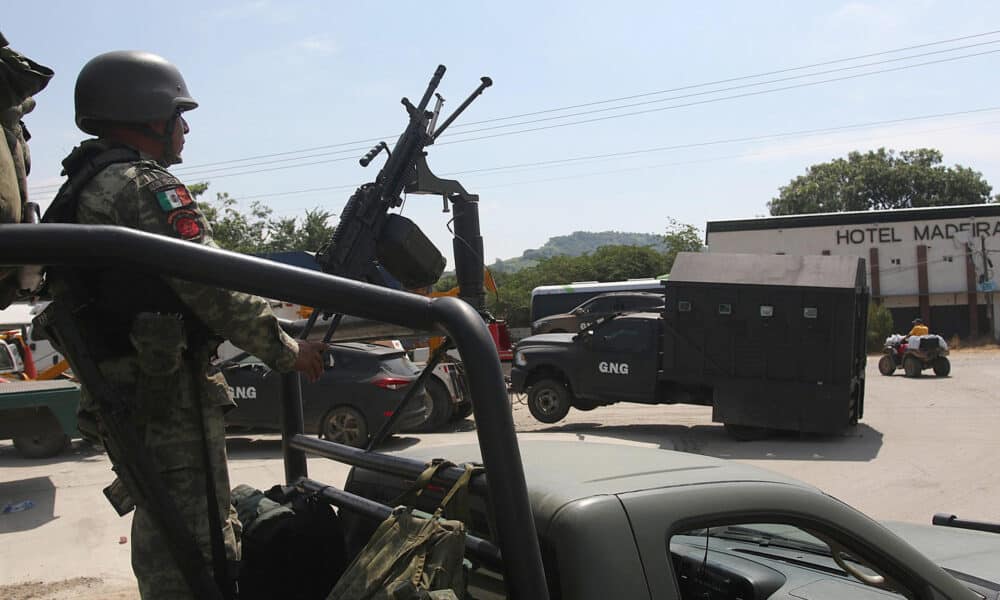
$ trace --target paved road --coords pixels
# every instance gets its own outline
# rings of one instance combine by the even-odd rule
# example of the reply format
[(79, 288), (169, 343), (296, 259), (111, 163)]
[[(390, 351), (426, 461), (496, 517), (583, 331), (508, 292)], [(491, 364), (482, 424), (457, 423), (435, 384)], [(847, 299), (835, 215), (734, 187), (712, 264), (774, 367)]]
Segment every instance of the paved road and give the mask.
[[(963, 517), (1000, 521), (1000, 475), (994, 467), (1000, 452), (1000, 351), (972, 351), (953, 354), (953, 376), (945, 379), (880, 377), (870, 359), (865, 417), (857, 428), (840, 436), (787, 436), (759, 442), (737, 442), (728, 438), (720, 425), (711, 423), (711, 410), (703, 407), (619, 405), (584, 412), (573, 410), (564, 422), (552, 427), (534, 421), (523, 404), (513, 404), (515, 423), (520, 434), (574, 440), (638, 444), (739, 460), (794, 476), (821, 488), (877, 518), (927, 523), (935, 511), (951, 511)], [(36, 504), (31, 510), (0, 516), (0, 598), (136, 598), (129, 565), (129, 518), (118, 518), (99, 492), (112, 479), (105, 456), (77, 442), (71, 453), (44, 461), (23, 461), (8, 442), (0, 442), (0, 506), (29, 499)], [(231, 481), (265, 488), (281, 481), (280, 442), (274, 435), (229, 438)], [(474, 440), (473, 421), (465, 420), (450, 432), (393, 438), (390, 451), (416, 445), (444, 445)], [(310, 476), (334, 484), (342, 484), (347, 468), (323, 459), (309, 459)], [(48, 587), (9, 585), (28, 581), (53, 582)]]
[(519, 431), (570, 432), (584, 439), (629, 439), (695, 453), (743, 461), (809, 482), (876, 518), (928, 523), (933, 513), (948, 511), (963, 517), (1000, 521), (1000, 472), (995, 467), (1000, 447), (1000, 350), (971, 350), (952, 353), (953, 370), (950, 377), (909, 379), (900, 374), (888, 378), (878, 374), (875, 357), (868, 360), (864, 417), (857, 427), (839, 436), (787, 435), (764, 441), (740, 442), (730, 439), (720, 424), (711, 423), (711, 408), (692, 406), (655, 406), (620, 404), (584, 412), (573, 409), (565, 420), (553, 426), (535, 422), (524, 404), (514, 403), (515, 422)]

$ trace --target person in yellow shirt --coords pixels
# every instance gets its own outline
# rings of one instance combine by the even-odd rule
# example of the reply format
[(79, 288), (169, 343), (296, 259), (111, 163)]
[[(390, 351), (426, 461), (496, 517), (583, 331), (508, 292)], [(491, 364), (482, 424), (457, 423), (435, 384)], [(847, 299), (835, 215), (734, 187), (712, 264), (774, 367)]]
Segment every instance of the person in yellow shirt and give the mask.
[(918, 318), (913, 320), (911, 329), (908, 336), (921, 336), (929, 334), (929, 328), (923, 323), (922, 319)]

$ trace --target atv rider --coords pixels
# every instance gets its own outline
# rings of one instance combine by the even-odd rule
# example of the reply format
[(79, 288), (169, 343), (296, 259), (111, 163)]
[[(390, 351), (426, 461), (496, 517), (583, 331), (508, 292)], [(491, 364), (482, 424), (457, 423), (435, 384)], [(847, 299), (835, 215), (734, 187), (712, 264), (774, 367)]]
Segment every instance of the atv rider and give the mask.
[(929, 329), (920, 318), (917, 318), (912, 321), (911, 326), (912, 326), (910, 331), (907, 335), (907, 337), (914, 336), (923, 336), (929, 334)]

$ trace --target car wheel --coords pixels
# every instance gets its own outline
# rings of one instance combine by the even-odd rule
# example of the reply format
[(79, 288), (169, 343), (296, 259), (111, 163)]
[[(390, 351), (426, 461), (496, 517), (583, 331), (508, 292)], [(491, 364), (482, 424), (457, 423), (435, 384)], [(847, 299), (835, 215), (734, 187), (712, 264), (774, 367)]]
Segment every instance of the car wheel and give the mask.
[(369, 439), (368, 426), (364, 417), (359, 411), (348, 406), (337, 406), (330, 410), (324, 418), (322, 424), (321, 435), (324, 439), (358, 448), (363, 447)]
[(534, 418), (543, 423), (555, 423), (563, 419), (568, 413), (571, 405), (569, 391), (562, 382), (554, 379), (542, 379), (531, 386), (528, 395), (528, 408)]
[(453, 410), (453, 400), (445, 385), (436, 379), (430, 378), (425, 384), (425, 403), (428, 413), (423, 423), (413, 430), (419, 432), (431, 432), (441, 427), (451, 418)]
[(13, 438), (13, 444), (22, 457), (35, 459), (52, 457), (63, 451), (70, 444), (70, 438), (60, 430), (32, 435)]
[(921, 375), (922, 365), (919, 359), (913, 356), (909, 356), (903, 359), (903, 365), (904, 371), (907, 377), (918, 377)]
[(878, 362), (878, 369), (881, 374), (885, 376), (892, 376), (896, 369), (896, 364), (894, 358), (888, 355), (884, 355)]
[(733, 438), (739, 441), (756, 441), (769, 438), (773, 434), (773, 430), (763, 427), (750, 426), (726, 423), (724, 427), (727, 433)]
[(935, 375), (939, 377), (947, 377), (950, 373), (950, 360), (944, 357), (939, 357), (933, 360), (932, 367)]

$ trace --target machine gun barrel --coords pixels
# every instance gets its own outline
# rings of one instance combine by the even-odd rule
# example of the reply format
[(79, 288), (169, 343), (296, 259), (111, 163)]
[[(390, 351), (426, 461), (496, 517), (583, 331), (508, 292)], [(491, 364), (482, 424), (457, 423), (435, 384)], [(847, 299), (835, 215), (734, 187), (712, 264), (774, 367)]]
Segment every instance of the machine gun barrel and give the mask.
[(491, 78), (485, 76), (481, 78), (481, 84), (446, 120), (432, 135), (432, 139), (436, 140), (443, 131), (485, 90), (493, 84)]

